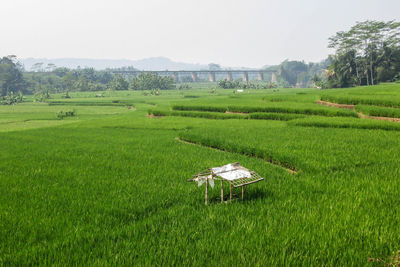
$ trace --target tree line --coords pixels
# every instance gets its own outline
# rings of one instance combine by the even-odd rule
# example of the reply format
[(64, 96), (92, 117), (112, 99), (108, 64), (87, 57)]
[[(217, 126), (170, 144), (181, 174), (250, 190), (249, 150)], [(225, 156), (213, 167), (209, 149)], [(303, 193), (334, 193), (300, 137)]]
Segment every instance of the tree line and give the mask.
[(391, 82), (400, 80), (400, 22), (392, 21), (385, 22), (368, 20), (363, 22), (358, 22), (347, 31), (341, 31), (329, 38), (328, 47), (335, 49), (334, 54), (318, 63), (306, 63), (303, 61), (292, 61), (286, 60), (279, 65), (270, 67), (268, 69), (277, 71), (277, 83), (278, 87), (307, 87), (330, 88), (340, 88), (364, 85), (373, 85), (383, 82)]
[(341, 31), (329, 38), (329, 47), (335, 49), (335, 54), (330, 56), (331, 64), (327, 71), (327, 87), (333, 88), (336, 87), (348, 87), (362, 85), (373, 85), (382, 82), (390, 82), (400, 79), (400, 22), (391, 21), (385, 22), (367, 20), (369, 21), (359, 22), (347, 31)]
[(251, 82), (245, 82), (240, 79), (230, 81), (226, 79), (225, 79), (218, 81), (218, 87), (224, 89), (268, 89), (275, 88), (276, 84), (271, 82), (267, 83)]
[[(11, 95), (30, 94), (42, 95), (44, 98), (51, 93), (57, 93), (77, 91), (93, 91), (116, 90), (164, 90), (175, 89), (174, 80), (170, 77), (165, 77), (150, 73), (142, 73), (135, 77), (125, 77), (119, 74), (114, 74), (113, 71), (120, 69), (110, 69), (98, 71), (92, 68), (86, 68), (70, 69), (62, 67), (56, 67), (52, 64), (51, 68), (39, 69), (35, 72), (25, 72), (22, 66), (14, 55), (0, 58), (0, 96), (4, 98)], [(132, 70), (132, 67), (124, 67), (119, 70)]]
[(317, 63), (309, 62), (311, 63), (306, 63), (303, 61), (292, 61), (286, 60), (277, 66), (273, 66), (268, 68), (270, 70), (275, 70), (277, 73), (277, 86), (286, 88), (291, 87), (323, 87), (323, 78), (326, 70), (331, 63), (329, 58)]

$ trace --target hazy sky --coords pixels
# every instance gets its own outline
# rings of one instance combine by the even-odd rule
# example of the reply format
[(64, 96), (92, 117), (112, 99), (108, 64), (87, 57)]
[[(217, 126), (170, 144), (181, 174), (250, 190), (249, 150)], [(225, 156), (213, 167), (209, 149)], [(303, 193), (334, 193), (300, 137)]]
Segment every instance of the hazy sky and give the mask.
[(383, 20), (400, 20), (400, 0), (215, 0), (64, 0), (1, 0), (0, 31), (0, 56), (14, 54), (20, 57), (39, 57), (56, 58), (67, 57), (82, 58), (139, 59), (158, 56), (165, 56), (177, 61), (206, 64), (212, 62), (228, 66), (237, 66), (260, 67), (266, 64), (277, 64), (286, 59), (312, 61), (318, 61), (326, 57), (331, 51), (327, 48), (327, 38), (338, 31), (347, 29), (356, 22), (368, 19)]

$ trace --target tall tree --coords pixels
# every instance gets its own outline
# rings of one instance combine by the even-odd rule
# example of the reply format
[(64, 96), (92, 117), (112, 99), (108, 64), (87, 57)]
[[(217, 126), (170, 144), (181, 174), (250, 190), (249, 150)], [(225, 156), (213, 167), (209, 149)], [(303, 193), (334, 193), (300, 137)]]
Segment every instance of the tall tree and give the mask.
[[(374, 85), (379, 80), (377, 76), (378, 70), (382, 61), (382, 55), (386, 56), (386, 63), (393, 64), (397, 64), (384, 50), (389, 48), (390, 51), (396, 51), (400, 49), (400, 23), (393, 21), (384, 22), (380, 21), (372, 21), (368, 20), (363, 22), (359, 22), (348, 31), (342, 31), (338, 32), (333, 36), (329, 38), (329, 43), (328, 47), (336, 49), (336, 57), (333, 57), (334, 60), (350, 60), (347, 62), (333, 62), (333, 64), (341, 65), (354, 64), (356, 79), (356, 84), (360, 85), (365, 81), (367, 85)], [(339, 74), (335, 77), (347, 77), (347, 74)], [(353, 58), (349, 58), (348, 55), (353, 55)], [(340, 69), (335, 70), (340, 72)]]
[(303, 83), (305, 76), (304, 74), (308, 71), (308, 65), (301, 61), (291, 61), (285, 60), (285, 61), (281, 63), (278, 72), (279, 75), (288, 82), (291, 86), (296, 86), (298, 82), (299, 83)]
[(25, 82), (23, 78), (22, 71), (22, 67), (16, 59), (16, 56), (12, 55), (11, 56), (7, 56), (0, 59), (0, 94), (3, 96), (11, 92), (16, 93), (19, 91), (24, 91), (25, 86)]
[(109, 87), (110, 90), (128, 90), (129, 88), (129, 83), (122, 75), (116, 74), (112, 82), (110, 82), (108, 87)]

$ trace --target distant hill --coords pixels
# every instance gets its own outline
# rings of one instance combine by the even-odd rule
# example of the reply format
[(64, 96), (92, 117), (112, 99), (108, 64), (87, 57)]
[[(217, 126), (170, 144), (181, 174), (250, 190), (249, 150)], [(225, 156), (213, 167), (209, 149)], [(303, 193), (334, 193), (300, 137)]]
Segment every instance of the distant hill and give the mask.
[(142, 70), (193, 70), (208, 69), (208, 65), (185, 63), (172, 61), (171, 59), (163, 57), (154, 57), (139, 60), (117, 59), (96, 59), (74, 58), (58, 58), (54, 59), (40, 58), (28, 58), (20, 59), (20, 61), (24, 66), (25, 70), (30, 71), (32, 66), (36, 63), (43, 63), (43, 67), (50, 63), (54, 64), (58, 67), (65, 67), (73, 69), (76, 69), (78, 66), (82, 68), (88, 67), (93, 68), (97, 70), (102, 70), (108, 68), (115, 68), (132, 66), (137, 69)]

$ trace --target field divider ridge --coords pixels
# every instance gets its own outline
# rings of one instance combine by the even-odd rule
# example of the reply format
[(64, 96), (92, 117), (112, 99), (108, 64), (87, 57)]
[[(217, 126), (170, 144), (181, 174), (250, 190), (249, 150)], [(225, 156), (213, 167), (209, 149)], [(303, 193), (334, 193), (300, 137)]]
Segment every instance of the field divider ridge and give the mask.
[(250, 155), (246, 153), (243, 153), (232, 151), (222, 148), (215, 146), (207, 145), (202, 143), (196, 142), (186, 139), (182, 137), (176, 137), (175, 140), (182, 143), (190, 145), (194, 145), (196, 146), (203, 147), (219, 151), (233, 153), (248, 156), (246, 157), (251, 157), (263, 160), (268, 163), (278, 167), (282, 168), (286, 171), (291, 174), (296, 174), (300, 172), (301, 171), (294, 167), (284, 163), (280, 162), (277, 160), (271, 158), (271, 157), (267, 158), (260, 156), (254, 155)]
[(395, 122), (400, 122), (400, 118), (384, 116), (373, 116), (365, 114), (359, 111), (356, 105), (352, 104), (342, 104), (326, 101), (321, 100), (317, 100), (317, 102), (315, 103), (322, 105), (330, 107), (342, 108), (343, 109), (348, 109), (356, 111), (359, 118), (369, 119), (380, 120)]

